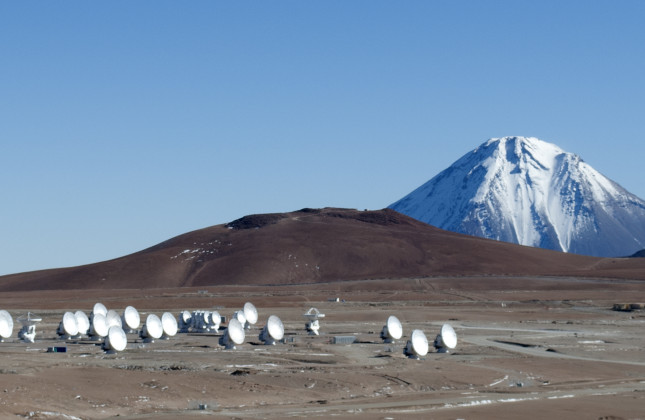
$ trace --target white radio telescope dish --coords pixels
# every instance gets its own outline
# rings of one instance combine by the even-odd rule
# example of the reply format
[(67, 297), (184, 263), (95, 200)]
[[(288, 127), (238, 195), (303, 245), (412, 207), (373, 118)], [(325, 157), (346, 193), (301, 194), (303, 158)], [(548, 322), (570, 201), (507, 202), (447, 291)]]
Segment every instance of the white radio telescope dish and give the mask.
[(89, 332), (90, 327), (90, 323), (89, 319), (83, 311), (79, 310), (74, 313), (78, 329), (78, 336), (87, 335)]
[(387, 343), (391, 343), (401, 338), (403, 333), (402, 324), (396, 316), (392, 315), (388, 317), (386, 324), (383, 328), (381, 334), (381, 338)]
[(456, 348), (457, 342), (457, 335), (453, 327), (449, 324), (443, 324), (439, 335), (437, 335), (434, 342), (434, 346), (439, 353), (448, 353), (450, 349)]
[(92, 313), (92, 315), (99, 314), (103, 314), (101, 315), (107, 316), (108, 311), (106, 307), (101, 303), (96, 303), (93, 308)]
[(246, 320), (247, 321), (243, 310), (238, 310), (240, 311), (235, 311), (233, 317), (235, 319), (243, 326), (246, 324)]
[(284, 336), (284, 327), (283, 323), (277, 315), (271, 315), (268, 319), (266, 324), (259, 336), (259, 339), (267, 345), (275, 345), (277, 341), (281, 340)]
[(410, 340), (408, 340), (404, 353), (409, 357), (414, 359), (418, 359), (424, 356), (428, 353), (428, 347), (429, 349), (428, 341), (424, 333), (420, 329), (416, 329), (412, 332)]
[(106, 316), (108, 324), (109, 327), (116, 326), (122, 327), (122, 323), (121, 318), (116, 310), (109, 310)]
[(124, 327), (124, 332), (131, 333), (135, 333), (138, 329), (140, 325), (140, 316), (138, 311), (132, 306), (127, 306), (125, 309), (121, 318), (122, 324), (123, 329)]
[(168, 340), (170, 336), (171, 337), (176, 335), (178, 330), (178, 324), (177, 320), (173, 314), (169, 312), (162, 313), (161, 319), (163, 331), (163, 338)]
[(215, 332), (218, 332), (221, 322), (221, 316), (219, 312), (217, 311), (213, 311), (210, 315), (211, 320), (210, 325), (210, 329)]
[(105, 315), (99, 313), (95, 314), (93, 312), (93, 315), (89, 332), (89, 336), (94, 340), (99, 340), (108, 335), (109, 329), (108, 323), (107, 319)]
[(5, 338), (10, 338), (13, 332), (14, 322), (13, 324), (13, 319), (8, 311), (4, 310), (0, 310), (0, 342), (4, 341)]
[(188, 333), (193, 325), (194, 321), (194, 316), (189, 311), (185, 310), (179, 313), (179, 324), (178, 324), (181, 333)]
[(212, 324), (212, 312), (207, 310), (203, 311), (199, 311), (201, 312), (201, 318), (200, 322), (201, 328), (203, 332), (207, 332), (209, 331)]
[(65, 312), (62, 320), (59, 325), (57, 332), (61, 337), (61, 339), (69, 339), (74, 336), (78, 334), (79, 330), (76, 318), (73, 312)]
[(220, 338), (220, 345), (224, 345), (226, 349), (235, 349), (237, 345), (241, 345), (244, 341), (245, 337), (245, 333), (243, 325), (235, 317), (229, 321), (225, 334)]
[(163, 326), (161, 320), (157, 315), (153, 314), (149, 314), (143, 327), (140, 332), (140, 335), (144, 342), (151, 343), (156, 339), (162, 338), (163, 332)]
[(112, 354), (121, 351), (125, 350), (127, 343), (127, 337), (125, 331), (119, 326), (115, 325), (110, 327), (108, 333), (106, 337), (103, 345), (103, 349)]
[(192, 316), (190, 312), (186, 310), (185, 310), (180, 313), (180, 319), (183, 323), (188, 324), (189, 324), (191, 319), (192, 319)]
[(307, 310), (303, 316), (311, 320), (325, 317), (325, 314), (321, 313), (320, 312), (317, 308), (313, 307), (308, 310)]
[(255, 306), (250, 302), (246, 302), (243, 308), (243, 312), (246, 319), (246, 323), (244, 325), (246, 330), (250, 329), (251, 325), (255, 325), (258, 320), (258, 312)]

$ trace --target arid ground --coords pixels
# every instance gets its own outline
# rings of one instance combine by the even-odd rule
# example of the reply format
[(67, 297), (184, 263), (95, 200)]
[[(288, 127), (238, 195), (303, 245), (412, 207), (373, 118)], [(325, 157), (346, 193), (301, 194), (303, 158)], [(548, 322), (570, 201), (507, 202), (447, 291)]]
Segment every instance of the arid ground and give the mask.
[[(14, 319), (30, 311), (42, 317), (36, 343), (28, 344), (16, 339), (17, 324), (12, 338), (0, 344), (0, 417), (45, 419), (170, 418), (280, 419), (284, 418), (393, 419), (511, 419), (526, 418), (645, 419), (645, 313), (612, 311), (613, 303), (645, 302), (645, 285), (641, 281), (572, 278), (483, 276), (351, 281), (301, 286), (230, 286), (141, 290), (71, 290), (3, 293), (0, 297), (0, 308), (9, 310)], [(89, 313), (97, 300), (121, 312), (128, 304), (137, 307), (142, 314), (216, 308), (228, 318), (248, 300), (258, 307), (260, 321), (247, 334), (244, 344), (231, 351), (219, 346), (217, 334), (183, 334), (144, 345), (136, 334), (129, 335), (127, 350), (111, 356), (91, 341), (61, 342), (54, 333), (65, 311), (81, 309)], [(454, 327), (458, 335), (458, 348), (446, 355), (432, 351), (420, 361), (407, 358), (401, 352), (413, 328), (423, 329), (430, 343), (446, 321)], [(285, 322), (286, 342), (271, 346), (261, 345), (257, 335), (270, 314), (276, 314)], [(403, 322), (404, 338), (395, 344), (384, 344), (378, 336), (388, 316), (394, 314)], [(312, 306), (325, 313), (320, 336), (307, 336), (302, 314)], [(356, 335), (354, 344), (332, 344), (334, 336)], [(67, 353), (47, 353), (48, 346), (67, 346)]]

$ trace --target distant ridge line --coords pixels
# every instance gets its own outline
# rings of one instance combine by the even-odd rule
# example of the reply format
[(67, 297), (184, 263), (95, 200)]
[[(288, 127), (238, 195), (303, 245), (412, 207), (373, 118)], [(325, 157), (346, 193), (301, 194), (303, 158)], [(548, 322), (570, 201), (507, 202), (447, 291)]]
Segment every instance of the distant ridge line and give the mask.
[(293, 212), (251, 215), (230, 222), (185, 233), (138, 252), (112, 260), (82, 266), (13, 274), (0, 277), (0, 291), (95, 289), (131, 289), (197, 287), (224, 285), (286, 285), (340, 282), (356, 280), (436, 277), (509, 276), (558, 276), (611, 278), (645, 280), (645, 258), (595, 258), (517, 245), (445, 231), (416, 220), (390, 209), (376, 210), (362, 210), (333, 208), (305, 209)]

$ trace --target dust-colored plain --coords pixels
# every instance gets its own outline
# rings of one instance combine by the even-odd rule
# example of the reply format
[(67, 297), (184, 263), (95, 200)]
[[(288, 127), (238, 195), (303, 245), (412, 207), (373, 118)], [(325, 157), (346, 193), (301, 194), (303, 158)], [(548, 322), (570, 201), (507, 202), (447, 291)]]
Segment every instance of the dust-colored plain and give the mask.
[[(4, 418), (196, 418), (292, 418), (413, 419), (621, 418), (632, 419), (645, 417), (645, 313), (612, 311), (613, 303), (645, 301), (644, 289), (640, 281), (579, 278), (475, 277), (354, 281), (303, 286), (223, 286), (215, 288), (150, 289), (133, 298), (132, 290), (88, 290), (2, 293), (0, 305), (16, 317), (31, 311), (42, 317), (36, 343), (28, 344), (12, 338), (0, 344), (0, 415)], [(184, 334), (145, 345), (137, 335), (129, 335), (127, 350), (111, 356), (89, 341), (60, 342), (55, 332), (65, 310), (90, 310), (99, 299), (110, 309), (122, 310), (132, 304), (144, 313), (216, 308), (228, 318), (247, 301), (253, 302), (259, 310), (259, 321), (236, 350), (226, 350), (218, 344), (218, 334)], [(454, 327), (458, 335), (457, 349), (445, 355), (432, 351), (419, 361), (404, 357), (403, 347), (413, 328), (423, 329), (430, 343), (446, 321)], [(287, 342), (265, 347), (258, 339), (259, 330), (270, 314), (277, 314), (285, 324)], [(378, 335), (391, 313), (402, 321), (405, 337), (393, 344), (384, 344)], [(312, 306), (325, 313), (319, 337), (307, 335), (302, 314)], [(356, 335), (355, 344), (332, 344), (334, 336)], [(51, 346), (67, 346), (67, 353), (46, 353)]]

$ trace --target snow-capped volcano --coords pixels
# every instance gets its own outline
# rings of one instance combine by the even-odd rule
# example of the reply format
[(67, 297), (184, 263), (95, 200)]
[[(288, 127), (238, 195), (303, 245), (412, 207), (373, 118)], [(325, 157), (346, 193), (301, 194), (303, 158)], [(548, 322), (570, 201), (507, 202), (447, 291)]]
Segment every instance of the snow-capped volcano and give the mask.
[(594, 256), (627, 256), (645, 247), (645, 202), (604, 176), (587, 164), (578, 156), (564, 151), (555, 145), (535, 138), (516, 137), (492, 138), (467, 154), (426, 183), (389, 207), (416, 219), (447, 230), (514, 243)]

